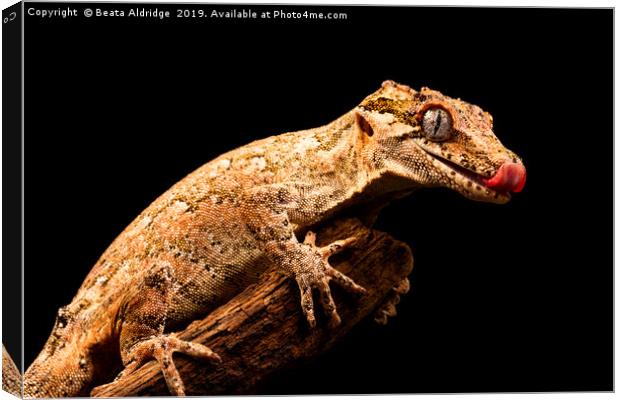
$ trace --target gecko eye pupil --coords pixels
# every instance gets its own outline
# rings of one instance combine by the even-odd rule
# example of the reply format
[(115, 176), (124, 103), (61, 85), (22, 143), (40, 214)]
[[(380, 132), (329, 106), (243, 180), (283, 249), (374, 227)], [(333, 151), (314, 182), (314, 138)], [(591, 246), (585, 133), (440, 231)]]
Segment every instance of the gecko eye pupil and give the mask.
[(422, 127), (426, 138), (432, 141), (445, 141), (451, 137), (451, 123), (449, 115), (445, 110), (437, 108), (428, 110), (424, 115), (422, 123)]

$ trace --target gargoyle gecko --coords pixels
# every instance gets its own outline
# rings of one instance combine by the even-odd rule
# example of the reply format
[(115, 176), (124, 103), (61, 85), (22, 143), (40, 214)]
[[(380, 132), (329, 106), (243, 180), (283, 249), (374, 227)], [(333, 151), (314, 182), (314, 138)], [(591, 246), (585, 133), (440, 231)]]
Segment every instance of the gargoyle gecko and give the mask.
[(310, 326), (316, 326), (312, 291), (318, 291), (321, 306), (331, 325), (338, 325), (340, 318), (330, 292), (330, 282), (356, 294), (365, 290), (329, 265), (328, 257), (348, 245), (352, 239), (346, 238), (319, 249), (309, 228), (347, 208), (403, 196), (420, 187), (448, 187), (473, 200), (504, 203), (524, 187), (526, 172), (521, 160), (501, 144), (492, 131), (492, 117), (480, 108), (424, 87), (419, 91), (387, 80), (382, 87), (340, 118), (322, 127), (278, 135), (254, 142), (224, 154), (197, 169), (160, 196), (123, 231), (98, 260), (70, 304), (60, 308), (50, 338), (24, 376), (24, 397), (85, 396), (105, 365), (102, 349), (120, 352), (126, 375), (154, 357), (159, 363), (171, 394), (184, 395), (184, 385), (171, 357), (174, 351), (217, 363), (220, 357), (203, 344), (182, 341), (169, 331), (207, 314), (258, 279), (268, 265), (277, 264), (283, 273), (295, 279), (300, 289), (301, 308)]

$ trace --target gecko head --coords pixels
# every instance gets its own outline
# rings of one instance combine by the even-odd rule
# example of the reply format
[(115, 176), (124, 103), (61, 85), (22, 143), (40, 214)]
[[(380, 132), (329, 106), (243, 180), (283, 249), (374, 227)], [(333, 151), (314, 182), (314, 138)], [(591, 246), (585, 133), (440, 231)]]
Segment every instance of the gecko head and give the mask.
[(391, 81), (386, 81), (378, 91), (370, 95), (354, 110), (356, 123), (364, 140), (364, 151), (366, 163), (371, 171), (377, 171), (383, 176), (395, 177), (411, 186), (444, 187), (452, 189), (473, 200), (500, 203), (506, 203), (510, 198), (510, 193), (521, 191), (525, 183), (526, 173), (523, 163), (513, 152), (504, 147), (494, 133), (491, 115), (475, 105), (445, 96), (439, 92), (426, 88), (417, 91)]

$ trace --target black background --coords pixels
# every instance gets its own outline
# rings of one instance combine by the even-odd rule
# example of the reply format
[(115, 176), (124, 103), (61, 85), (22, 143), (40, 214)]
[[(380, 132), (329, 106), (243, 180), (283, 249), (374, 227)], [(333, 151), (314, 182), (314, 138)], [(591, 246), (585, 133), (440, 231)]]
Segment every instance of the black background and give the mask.
[[(390, 206), (382, 215), (377, 226), (412, 246), (415, 259), (411, 291), (398, 307), (399, 315), (385, 327), (362, 323), (329, 354), (278, 375), (262, 389), (264, 393), (348, 393), (612, 390), (612, 157), (612, 10), (344, 7), (347, 21), (144, 20), (125, 18), (26, 19), (25, 90), (25, 298), (25, 365), (29, 365), (48, 337), (57, 308), (69, 302), (86, 274), (110, 242), (147, 205), (180, 178), (226, 150), (269, 135), (322, 125), (345, 113), (388, 78), (417, 87), (427, 86), (478, 105), (494, 116), (496, 133), (503, 143), (522, 157), (529, 173), (525, 190), (505, 206), (471, 202), (448, 190), (423, 190)], [(26, 3), (26, 7), (55, 8), (53, 4)], [(295, 8), (251, 6), (254, 10)], [(206, 10), (232, 8), (227, 6), (203, 6)]]

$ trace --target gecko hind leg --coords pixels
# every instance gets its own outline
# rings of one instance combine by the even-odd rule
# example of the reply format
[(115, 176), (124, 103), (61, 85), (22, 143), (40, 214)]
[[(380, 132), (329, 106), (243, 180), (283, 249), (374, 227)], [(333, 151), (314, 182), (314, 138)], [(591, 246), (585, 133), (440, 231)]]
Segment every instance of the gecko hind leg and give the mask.
[(161, 369), (168, 388), (173, 396), (184, 396), (185, 392), (184, 385), (180, 375), (174, 363), (172, 355), (175, 351), (196, 358), (212, 362), (221, 362), (221, 358), (209, 348), (201, 344), (182, 340), (178, 338), (173, 334), (168, 335), (162, 335), (153, 337), (140, 342), (133, 347), (127, 357), (131, 360), (127, 365), (122, 374), (126, 376), (137, 369), (148, 360), (152, 358), (156, 359)]
[(120, 342), (121, 358), (125, 367), (114, 382), (94, 389), (91, 394), (95, 396), (102, 389), (111, 385), (122, 384), (124, 378), (136, 370), (149, 360), (154, 358), (158, 363), (171, 394), (175, 396), (183, 396), (185, 391), (183, 382), (173, 360), (172, 353), (177, 352), (200, 359), (212, 362), (221, 362), (220, 357), (208, 347), (198, 343), (181, 340), (174, 334), (164, 334), (168, 308), (173, 284), (172, 268), (167, 264), (160, 268), (156, 269), (147, 276), (128, 295), (122, 308), (124, 310), (119, 317), (122, 322), (120, 328)]
[(220, 363), (221, 359), (218, 354), (214, 352), (208, 347), (201, 344), (182, 340), (178, 338), (173, 334), (155, 336), (137, 343), (126, 356), (129, 361), (126, 365), (124, 370), (118, 375), (114, 382), (104, 385), (99, 386), (92, 391), (91, 395), (96, 397), (98, 392), (113, 385), (123, 384), (123, 377), (128, 376), (148, 361), (153, 358), (158, 362), (170, 393), (174, 396), (185, 396), (185, 389), (182, 379), (176, 367), (172, 356), (175, 351), (189, 356), (207, 361)]

